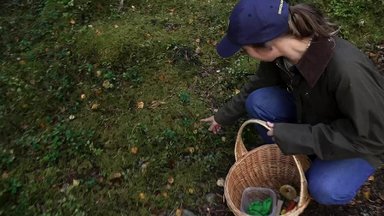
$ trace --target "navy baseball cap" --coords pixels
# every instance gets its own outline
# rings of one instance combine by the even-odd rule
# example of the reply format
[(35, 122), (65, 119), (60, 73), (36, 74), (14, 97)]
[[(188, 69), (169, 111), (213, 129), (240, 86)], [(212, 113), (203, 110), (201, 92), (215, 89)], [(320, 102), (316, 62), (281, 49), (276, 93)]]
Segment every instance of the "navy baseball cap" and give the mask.
[(279, 36), (288, 31), (288, 23), (289, 5), (283, 0), (240, 0), (234, 8), (229, 19), (229, 24), (226, 35), (217, 46), (216, 49), (219, 55), (225, 58), (231, 56), (241, 49), (243, 45), (262, 44), (271, 40)]

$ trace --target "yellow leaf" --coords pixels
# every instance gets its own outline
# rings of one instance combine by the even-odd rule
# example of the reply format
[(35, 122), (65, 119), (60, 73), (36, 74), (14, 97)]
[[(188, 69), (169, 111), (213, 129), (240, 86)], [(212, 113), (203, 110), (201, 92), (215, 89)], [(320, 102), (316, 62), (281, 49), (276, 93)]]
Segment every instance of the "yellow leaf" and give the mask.
[(144, 102), (141, 101), (137, 103), (137, 108), (139, 109), (143, 109), (144, 107)]
[(145, 200), (146, 196), (145, 193), (141, 192), (140, 194), (139, 192), (139, 199), (141, 200)]
[(132, 147), (131, 149), (131, 153), (134, 154), (134, 155), (138, 153), (138, 147), (134, 146), (136, 147)]
[(79, 185), (80, 183), (80, 181), (76, 179), (73, 179), (73, 181), (72, 185), (75, 187)]
[(194, 153), (195, 149), (194, 147), (187, 147), (187, 152), (188, 150), (191, 154)]
[(189, 188), (188, 191), (188, 193), (192, 194), (196, 191), (192, 188)]
[(371, 189), (367, 188), (363, 190), (363, 195), (365, 199), (369, 200), (370, 198), (371, 192), (370, 194), (370, 190)]
[(182, 216), (182, 212), (183, 213), (182, 209), (179, 209), (179, 207), (176, 211), (175, 216)]

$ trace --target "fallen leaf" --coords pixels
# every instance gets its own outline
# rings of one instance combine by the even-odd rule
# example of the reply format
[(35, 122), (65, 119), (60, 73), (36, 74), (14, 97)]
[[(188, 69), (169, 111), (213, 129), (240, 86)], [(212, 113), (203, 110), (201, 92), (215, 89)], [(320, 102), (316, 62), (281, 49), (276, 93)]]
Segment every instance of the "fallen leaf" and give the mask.
[(141, 200), (145, 200), (146, 196), (145, 193), (141, 192), (140, 194), (139, 192), (139, 199)]
[(167, 180), (169, 184), (173, 184), (174, 182), (174, 178), (171, 176), (167, 178), (169, 179)]
[(70, 115), (69, 118), (69, 120), (71, 120), (75, 119), (75, 116), (74, 115)]
[(193, 147), (187, 147), (187, 151), (191, 153), (191, 154), (195, 152), (195, 148)]
[(368, 180), (370, 181), (374, 181), (375, 177), (373, 175), (369, 177)]
[(79, 186), (80, 182), (79, 180), (75, 179), (74, 178), (72, 184), (74, 187)]
[(165, 104), (165, 102), (161, 101), (152, 101), (150, 106), (149, 107), (150, 109), (154, 109), (158, 107), (163, 104)]
[(114, 173), (110, 176), (109, 181), (113, 184), (120, 184), (122, 181), (122, 177), (123, 177), (122, 173), (118, 172), (117, 172), (115, 173)]
[(235, 93), (236, 95), (240, 93), (240, 90), (236, 89), (235, 88)]
[(137, 102), (137, 108), (139, 109), (143, 109), (144, 107), (144, 102), (140, 101), (141, 102)]
[(179, 209), (179, 207), (176, 211), (175, 216), (182, 216), (182, 211), (183, 213), (182, 209)]
[(166, 192), (162, 192), (162, 196), (166, 198), (168, 198), (168, 193)]
[(97, 72), (96, 70), (96, 76), (99, 77), (100, 77), (102, 73), (99, 69)]
[(141, 167), (141, 172), (144, 173), (145, 173), (149, 164), (149, 162), (146, 162), (142, 164)]
[(196, 55), (197, 54), (200, 54), (202, 52), (200, 47), (197, 47), (195, 50)]
[(369, 188), (365, 188), (362, 193), (363, 193), (364, 198), (368, 200), (370, 200), (370, 197), (371, 193)]
[(95, 103), (91, 105), (91, 110), (97, 110), (99, 108), (100, 104), (96, 103)]
[(71, 25), (74, 25), (76, 23), (74, 19), (71, 19), (70, 22)]
[(119, 26), (118, 25), (114, 25), (114, 28), (118, 28)]
[(111, 84), (109, 80), (105, 80), (102, 85), (104, 88), (108, 89), (113, 88), (113, 84), (112, 83)]
[(136, 147), (132, 147), (130, 151), (131, 151), (132, 154), (136, 155), (138, 152), (138, 147), (134, 146)]
[(189, 194), (192, 194), (196, 191), (192, 188), (189, 188), (188, 191)]
[(216, 183), (218, 185), (216, 186), (223, 187), (224, 187), (225, 180), (223, 178), (219, 178)]
[(85, 94), (81, 94), (80, 98), (83, 100), (87, 97), (86, 96)]

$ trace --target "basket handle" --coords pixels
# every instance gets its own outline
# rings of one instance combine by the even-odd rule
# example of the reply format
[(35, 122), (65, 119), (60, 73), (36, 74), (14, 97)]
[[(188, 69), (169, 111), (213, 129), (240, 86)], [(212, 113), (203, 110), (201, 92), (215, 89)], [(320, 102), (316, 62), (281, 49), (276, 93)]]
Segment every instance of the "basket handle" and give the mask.
[(253, 123), (256, 123), (264, 127), (268, 130), (272, 129), (271, 128), (267, 126), (266, 122), (258, 119), (249, 119), (242, 124), (238, 131), (235, 146), (235, 153), (234, 151), (236, 161), (240, 160), (247, 152), (248, 154), (248, 152), (243, 142), (242, 135), (242, 133), (246, 125)]
[[(256, 123), (262, 126), (268, 130), (272, 129), (271, 128), (267, 126), (266, 122), (258, 119), (251, 119), (246, 121), (240, 126), (239, 131), (238, 130), (235, 146), (235, 157), (236, 161), (239, 161), (244, 155), (248, 153), (248, 152), (243, 142), (242, 136), (241, 136), (244, 129), (247, 125), (252, 123)], [(300, 178), (300, 189), (301, 187), (300, 194), (300, 198), (297, 206), (296, 209), (305, 208), (308, 204), (310, 200), (311, 199), (305, 198), (308, 192), (304, 190), (301, 189), (303, 188), (307, 188), (307, 182), (304, 171), (302, 165), (300, 161), (296, 155), (292, 155), (299, 172)]]
[(297, 166), (299, 172), (300, 178), (300, 196), (297, 208), (299, 209), (304, 207), (309, 204), (308, 203), (310, 199), (306, 199), (304, 198), (309, 196), (306, 196), (308, 192), (303, 190), (303, 188), (307, 188), (307, 182), (303, 168), (301, 163), (299, 159), (297, 157), (299, 156), (293, 155), (293, 158)]

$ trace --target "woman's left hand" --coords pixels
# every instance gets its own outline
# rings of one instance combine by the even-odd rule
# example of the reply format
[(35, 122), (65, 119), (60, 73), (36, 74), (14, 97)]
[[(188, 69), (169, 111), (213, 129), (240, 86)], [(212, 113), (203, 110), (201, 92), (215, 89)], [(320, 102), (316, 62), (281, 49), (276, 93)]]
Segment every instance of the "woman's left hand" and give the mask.
[(267, 135), (272, 137), (273, 140), (274, 132), (274, 124), (270, 122), (266, 122), (266, 123), (269, 128), (268, 132), (267, 130)]

